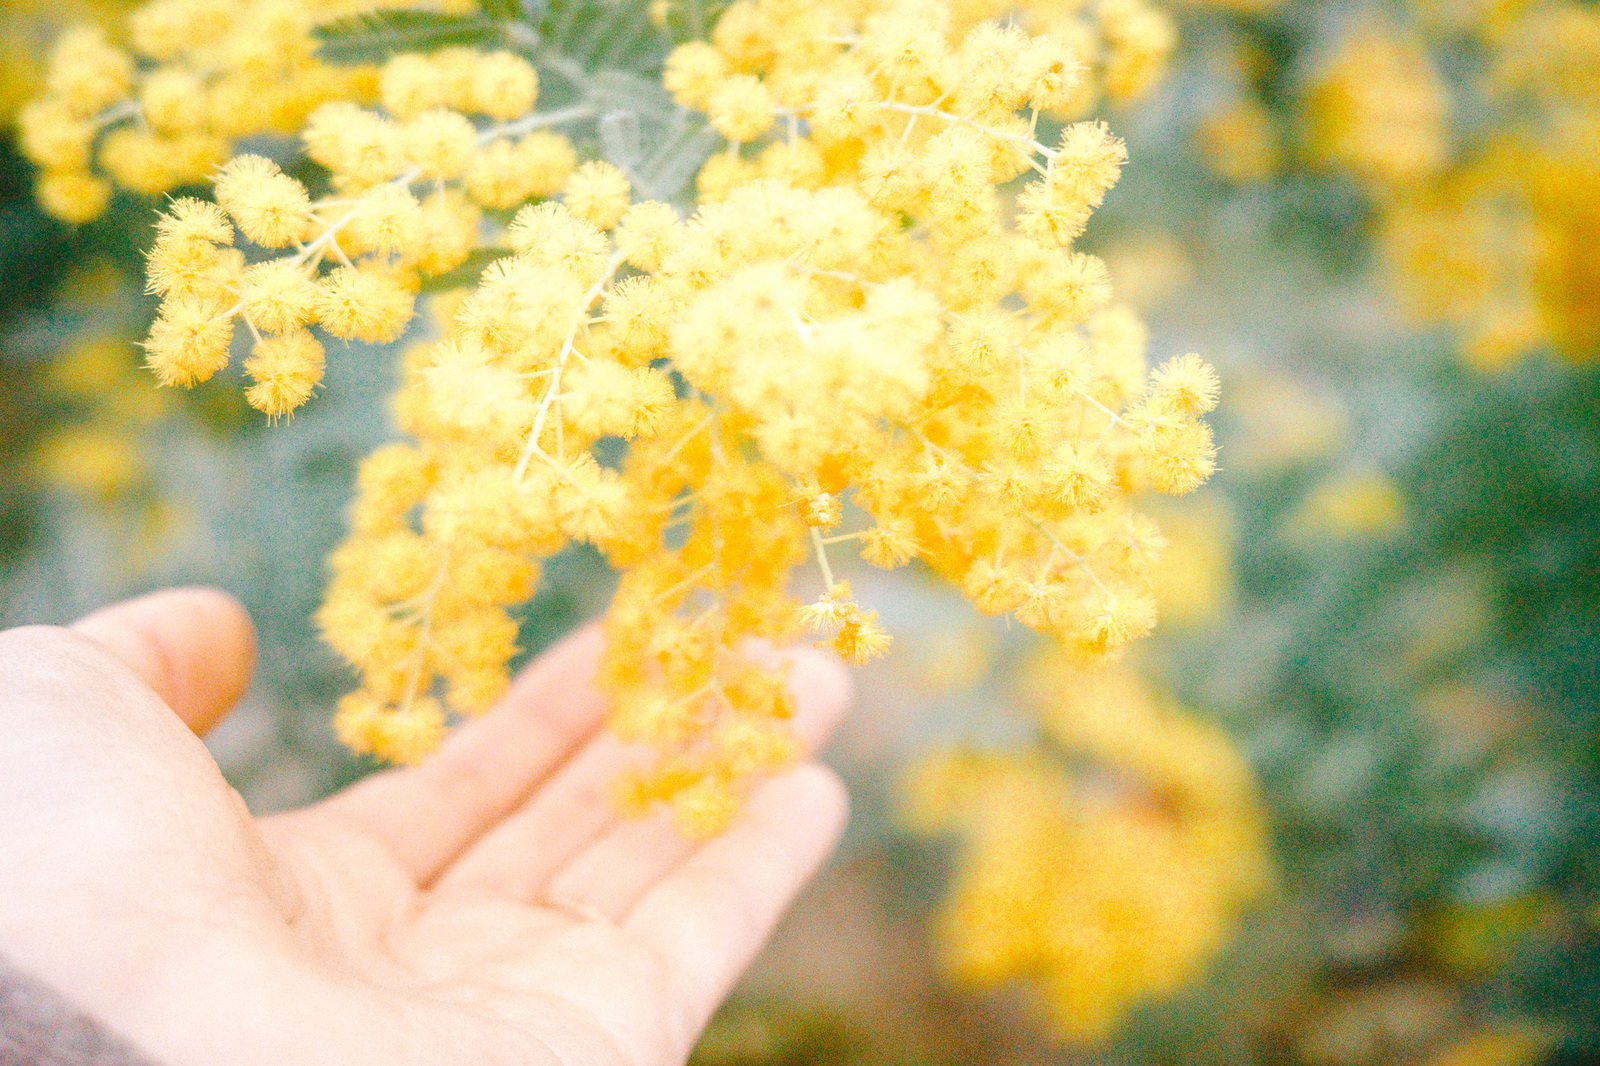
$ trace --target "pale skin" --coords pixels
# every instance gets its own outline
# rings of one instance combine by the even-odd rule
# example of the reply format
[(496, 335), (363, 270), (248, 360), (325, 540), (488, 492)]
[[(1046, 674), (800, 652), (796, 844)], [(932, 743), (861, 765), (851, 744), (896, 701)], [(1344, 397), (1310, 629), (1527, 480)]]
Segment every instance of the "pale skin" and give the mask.
[[(832, 849), (844, 821), (847, 800), (836, 776), (808, 761), (760, 785), (731, 829), (708, 843), (685, 842), (661, 816), (633, 822), (615, 814), (606, 786), (637, 755), (603, 732), (604, 699), (591, 685), (600, 637), (584, 630), (531, 664), (494, 711), (461, 727), (427, 763), (376, 774), (317, 804), (289, 813), (256, 819), (224, 780), (199, 736), (231, 709), (247, 685), (256, 652), (249, 619), (231, 598), (208, 589), (157, 592), (101, 611), (69, 627), (29, 627), (0, 633), (0, 956), (54, 988), (164, 1066), (322, 1064), (647, 1066), (682, 1063), (707, 1020), (770, 934), (785, 907)], [(809, 651), (792, 656), (797, 731), (814, 749), (849, 702), (850, 683), (841, 666)]]

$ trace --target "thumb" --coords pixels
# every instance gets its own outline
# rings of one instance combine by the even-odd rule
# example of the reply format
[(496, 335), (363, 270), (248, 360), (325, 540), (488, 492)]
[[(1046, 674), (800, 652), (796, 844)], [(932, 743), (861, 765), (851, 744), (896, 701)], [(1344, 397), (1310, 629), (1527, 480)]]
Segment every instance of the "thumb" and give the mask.
[(95, 614), (74, 630), (39, 625), (0, 632), (0, 954), (107, 1018), (126, 1017), (142, 996), (161, 998), (184, 958), (206, 956), (220, 933), (278, 921), (275, 866), (241, 799), (229, 788), (206, 748), (173, 709), (199, 725), (216, 718), (243, 686), (252, 655), (248, 623), (227, 597), (197, 590), (147, 597)]
[(195, 732), (203, 734), (232, 708), (248, 686), (256, 656), (254, 628), (242, 606), (228, 594), (209, 588), (182, 588), (157, 592), (109, 606), (86, 617), (69, 627), (108, 649), (146, 684)]

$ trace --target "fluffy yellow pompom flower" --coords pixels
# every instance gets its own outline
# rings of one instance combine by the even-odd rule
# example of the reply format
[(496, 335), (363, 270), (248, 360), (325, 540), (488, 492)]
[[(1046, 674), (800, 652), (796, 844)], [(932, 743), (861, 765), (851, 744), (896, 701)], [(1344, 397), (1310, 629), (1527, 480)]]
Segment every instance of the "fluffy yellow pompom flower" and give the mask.
[(404, 154), (410, 163), (418, 168), (425, 177), (448, 179), (460, 176), (471, 162), (477, 146), (477, 134), (470, 121), (456, 112), (441, 108), (426, 110), (408, 121), (401, 130)]
[(337, 101), (325, 105), (313, 114), (302, 135), (309, 156), (333, 172), (336, 182), (342, 186), (355, 189), (365, 188), (391, 178), (403, 168), (403, 139), (400, 127), (382, 116), (372, 114), (349, 102)]
[(190, 385), (207, 380), (228, 363), (233, 328), (232, 317), (219, 313), (213, 302), (201, 300), (182, 300), (165, 303), (144, 344), (147, 364), (163, 385)]
[(607, 261), (608, 240), (595, 223), (557, 203), (543, 203), (518, 212), (507, 231), (512, 245), (526, 262), (537, 266), (562, 270), (574, 279), (586, 285), (601, 276)]
[(146, 118), (161, 132), (171, 134), (197, 132), (207, 127), (209, 116), (204, 80), (192, 71), (165, 69), (154, 73), (145, 80), (140, 96), (140, 104)]
[(576, 215), (588, 220), (601, 229), (610, 229), (620, 221), (630, 204), (631, 185), (625, 175), (615, 166), (609, 163), (593, 161), (580, 165), (568, 178), (564, 188), (564, 198), (568, 208)]
[(74, 115), (69, 108), (49, 101), (33, 101), (23, 107), (17, 115), (17, 128), (21, 150), (31, 161), (52, 172), (82, 172), (89, 168), (92, 146), (97, 130), (93, 123)]
[(436, 62), (429, 56), (411, 53), (402, 53), (392, 57), (384, 66), (379, 79), (379, 97), (386, 111), (400, 120), (410, 119), (430, 109), (446, 106), (449, 96), (449, 84)]
[(668, 59), (663, 75), (663, 85), (681, 106), (699, 110), (706, 110), (713, 92), (720, 86), (730, 73), (730, 61), (715, 47), (705, 42), (691, 42), (674, 50)]
[(316, 304), (317, 319), (334, 336), (363, 340), (370, 343), (386, 343), (394, 340), (404, 331), (412, 316), (413, 294), (393, 274), (375, 269), (340, 268), (326, 277), (319, 287)]
[(631, 205), (619, 221), (615, 234), (618, 250), (630, 264), (643, 271), (650, 272), (659, 269), (665, 256), (681, 239), (682, 225), (678, 214), (670, 205), (654, 201), (646, 201)]
[(392, 183), (386, 183), (374, 187), (361, 194), (351, 206), (347, 222), (340, 235), (341, 246), (348, 253), (358, 254), (368, 252), (394, 253), (407, 249), (417, 240), (422, 220), (421, 205), (408, 189)]
[(59, 99), (78, 117), (88, 117), (123, 98), (132, 86), (135, 69), (133, 57), (108, 42), (103, 31), (96, 27), (83, 26), (67, 31), (56, 43), (51, 55), (45, 89)]
[(264, 261), (247, 268), (241, 275), (238, 290), (244, 316), (255, 328), (272, 333), (282, 333), (295, 329), (311, 320), (316, 311), (317, 291), (303, 265), (291, 258)]
[(502, 121), (514, 119), (532, 110), (537, 99), (538, 89), (537, 71), (525, 58), (501, 51), (488, 53), (478, 57), (472, 67), (470, 85), (471, 106), (474, 111)]
[(403, 710), (391, 710), (362, 693), (356, 693), (342, 701), (335, 722), (335, 728), (341, 740), (354, 751), (364, 753), (370, 752), (400, 763), (413, 764), (421, 761), (437, 747), (445, 735), (446, 716), (437, 701), (425, 697), (419, 698)]
[(243, 365), (253, 383), (246, 391), (246, 401), (273, 420), (288, 415), (307, 401), (323, 376), (324, 352), (322, 345), (306, 330), (296, 330), (279, 337), (267, 337), (258, 342), (251, 357)]
[(246, 238), (265, 248), (279, 248), (299, 240), (305, 236), (310, 224), (310, 201), (306, 189), (296, 180), (282, 173), (276, 163), (256, 155), (240, 155), (229, 161), (214, 179), (217, 202), (227, 211)]
[(193, 135), (168, 138), (151, 131), (120, 128), (110, 132), (101, 139), (96, 162), (101, 170), (123, 187), (145, 195), (158, 195), (186, 182), (201, 180), (225, 155), (225, 143), (211, 137)]
[(1215, 408), (1221, 391), (1221, 384), (1215, 371), (1195, 354), (1191, 353), (1166, 362), (1152, 374), (1149, 401), (1152, 406), (1193, 416), (1208, 412)]
[(761, 135), (772, 125), (774, 101), (763, 83), (752, 75), (736, 75), (723, 80), (710, 94), (706, 104), (708, 119), (714, 129), (726, 139), (736, 143), (751, 140)]
[(48, 171), (40, 175), (35, 187), (35, 194), (44, 210), (52, 216), (70, 224), (87, 223), (102, 214), (112, 195), (112, 186), (108, 181), (83, 171)]
[(505, 209), (517, 207), (532, 198), (550, 196), (560, 191), (577, 165), (576, 155), (569, 140), (558, 134), (537, 130), (518, 140), (500, 139), (493, 141), (477, 153), (465, 172), (466, 187), (473, 197), (485, 206)]

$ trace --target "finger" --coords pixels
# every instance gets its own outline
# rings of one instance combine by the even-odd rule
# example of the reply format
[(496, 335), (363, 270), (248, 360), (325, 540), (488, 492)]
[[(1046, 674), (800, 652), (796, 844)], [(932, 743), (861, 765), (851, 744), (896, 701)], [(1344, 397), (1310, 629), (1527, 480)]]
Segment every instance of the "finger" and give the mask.
[(248, 686), (256, 658), (255, 630), (244, 608), (232, 596), (210, 587), (164, 590), (118, 603), (88, 615), (70, 627), (108, 649), (165, 702), (192, 731), (203, 734), (235, 705)]
[(668, 969), (663, 986), (671, 990), (669, 1026), (685, 1056), (709, 1018), (769, 938), (781, 915), (835, 846), (845, 824), (848, 802), (843, 784), (831, 770), (809, 762), (765, 783), (752, 797), (743, 815), (725, 834), (706, 843), (682, 865), (648, 891), (622, 922), (624, 930), (638, 937)]
[[(685, 860), (699, 844), (684, 837), (664, 811), (642, 820), (613, 819), (607, 831), (554, 875), (541, 892), (542, 900), (619, 920), (651, 886)], [(789, 682), (798, 699), (793, 728), (807, 753), (817, 750), (834, 730), (851, 702), (851, 677), (837, 660), (811, 649), (793, 652)]]
[(609, 786), (625, 768), (639, 763), (646, 753), (607, 734), (598, 736), (547, 781), (534, 797), (487, 832), (440, 875), (434, 887), (437, 892), (533, 901), (549, 878), (615, 824), (619, 818)]
[(0, 860), (0, 943), (17, 963), (66, 988), (114, 996), (149, 961), (167, 959), (191, 930), (230, 927), (238, 918), (263, 922), (273, 915), (270, 897), (250, 891), (270, 881), (270, 862), (251, 832), (248, 813), (199, 739), (128, 665), (98, 640), (66, 628), (37, 626), (0, 633)]
[[(440, 891), (456, 891), (564, 906), (617, 919), (659, 878), (682, 862), (696, 847), (663, 814), (636, 821), (621, 817), (610, 794), (617, 776), (649, 755), (642, 748), (624, 745), (608, 736), (593, 742), (521, 810), (484, 837), (439, 883)], [(852, 698), (850, 676), (837, 661), (807, 648), (782, 656), (790, 662), (788, 682), (795, 699), (794, 732), (807, 751), (815, 750), (834, 729)]]
[(602, 722), (606, 701), (593, 682), (603, 641), (597, 627), (587, 627), (561, 642), (525, 668), (493, 710), (456, 730), (433, 757), (418, 766), (392, 770), (369, 777), (302, 813), (311, 817), (332, 815), (377, 837), (421, 886), (430, 883), (441, 868), (515, 808), (597, 730)]

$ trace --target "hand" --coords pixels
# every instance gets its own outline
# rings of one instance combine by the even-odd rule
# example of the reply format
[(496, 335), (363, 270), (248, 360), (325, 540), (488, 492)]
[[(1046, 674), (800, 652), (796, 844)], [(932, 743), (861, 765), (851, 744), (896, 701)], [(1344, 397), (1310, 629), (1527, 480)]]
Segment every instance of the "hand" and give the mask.
[[(628, 822), (612, 812), (606, 786), (636, 754), (600, 730), (605, 701), (591, 685), (600, 639), (592, 628), (566, 640), (524, 671), (495, 711), (460, 728), (428, 763), (376, 774), (326, 800), (290, 814), (254, 819), (195, 734), (218, 720), (245, 689), (254, 660), (253, 632), (241, 609), (222, 593), (180, 589), (99, 611), (71, 628), (32, 627), (0, 633), (0, 954), (57, 990), (165, 1066), (364, 1064), (663, 1064), (683, 1062), (707, 1019), (764, 942), (782, 911), (830, 850), (842, 826), (847, 801), (835, 775), (809, 762), (759, 786), (731, 830), (702, 845), (681, 840), (664, 817)], [(850, 684), (841, 667), (812, 652), (795, 653), (790, 676), (799, 706), (795, 728), (814, 747), (843, 712)]]

